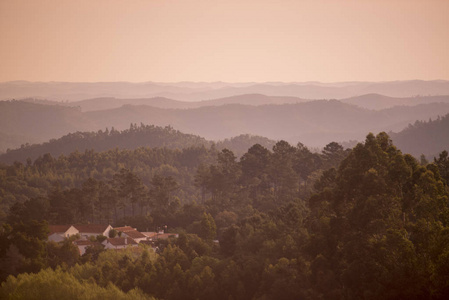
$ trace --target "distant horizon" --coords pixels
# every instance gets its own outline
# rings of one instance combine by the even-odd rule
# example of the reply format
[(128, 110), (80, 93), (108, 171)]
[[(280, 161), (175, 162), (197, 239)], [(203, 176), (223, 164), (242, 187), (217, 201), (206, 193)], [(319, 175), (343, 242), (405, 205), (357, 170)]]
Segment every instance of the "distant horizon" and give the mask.
[(29, 80), (21, 79), (4, 81), (0, 81), (0, 83), (27, 82), (30, 83), (128, 83), (139, 84), (143, 83), (168, 84), (173, 83), (177, 84), (182, 83), (220, 83), (243, 84), (252, 84), (250, 83), (259, 84), (281, 83), (286, 84), (302, 84), (307, 83), (314, 84), (312, 83), (329, 84), (354, 83), (377, 83), (400, 82), (406, 82), (417, 81), (428, 82), (449, 81), (449, 79), (420, 79), (416, 78), (414, 79), (407, 79), (385, 80), (355, 80), (333, 81), (320, 81), (316, 80), (298, 81), (277, 81), (273, 80), (263, 81), (226, 81), (222, 80), (200, 81), (189, 80), (173, 81), (155, 81), (151, 80), (145, 81), (129, 81), (125, 80), (109, 81), (76, 81), (54, 80), (43, 81), (39, 80)]
[(414, 79), (416, 80), (373, 81), (320, 82), (318, 81), (294, 82), (270, 81), (264, 82), (227, 82), (223, 81), (205, 82), (186, 81), (174, 82), (162, 82), (150, 81), (140, 82), (118, 81), (88, 82), (46, 81), (12, 81), (0, 83), (0, 100), (5, 100), (31, 98), (73, 102), (82, 100), (107, 97), (119, 99), (144, 99), (162, 97), (175, 100), (192, 102), (231, 97), (241, 95), (253, 95), (258, 94), (271, 97), (280, 96), (314, 100), (319, 99), (343, 99), (368, 94), (378, 94), (391, 97), (404, 97), (449, 95), (449, 80), (424, 80)]

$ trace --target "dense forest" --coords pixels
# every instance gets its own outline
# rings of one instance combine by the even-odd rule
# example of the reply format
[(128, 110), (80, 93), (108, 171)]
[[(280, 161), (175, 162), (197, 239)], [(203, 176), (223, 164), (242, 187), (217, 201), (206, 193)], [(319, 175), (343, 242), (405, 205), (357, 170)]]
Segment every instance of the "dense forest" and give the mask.
[[(0, 291), (0, 298), (33, 298), (32, 292), (55, 298), (61, 295), (78, 298), (82, 295), (93, 298), (105, 297), (122, 299), (443, 299), (449, 297), (449, 209), (448, 205), (449, 161), (448, 153), (444, 150), (432, 162), (420, 161), (396, 148), (386, 133), (376, 135), (370, 134), (352, 149), (345, 149), (337, 143), (330, 143), (318, 154), (301, 144), (293, 145), (281, 140), (270, 149), (258, 144), (253, 145), (239, 158), (230, 150), (203, 146), (180, 149), (156, 148), (76, 152), (56, 158), (47, 154), (36, 159), (0, 166), (0, 193), (4, 222), (0, 236), (0, 278), (3, 282)], [(160, 242), (157, 254), (143, 246), (118, 252), (94, 247), (80, 257), (70, 240), (58, 244), (47, 242), (48, 224), (106, 222), (119, 226), (127, 224), (142, 230), (151, 230), (162, 225), (179, 234), (178, 238)]]

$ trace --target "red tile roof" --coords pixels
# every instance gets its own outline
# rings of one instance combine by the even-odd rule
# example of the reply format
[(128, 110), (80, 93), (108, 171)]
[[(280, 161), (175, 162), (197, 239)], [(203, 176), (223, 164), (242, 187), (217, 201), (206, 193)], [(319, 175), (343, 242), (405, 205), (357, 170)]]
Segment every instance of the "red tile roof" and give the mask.
[(75, 224), (77, 225), (72, 225), (77, 229), (78, 229), (80, 233), (102, 233), (106, 230), (109, 225), (101, 224)]
[(73, 225), (50, 225), (48, 226), (50, 231), (49, 235), (56, 233), (64, 233)]
[(97, 242), (93, 242), (89, 240), (77, 240), (73, 242), (75, 243), (75, 244), (79, 246), (91, 245), (99, 243)]
[(136, 229), (129, 226), (125, 226), (123, 227), (119, 227), (113, 228), (117, 231), (125, 232), (130, 231), (136, 230)]
[(146, 238), (146, 236), (145, 235), (141, 233), (136, 230), (131, 230), (133, 231), (127, 231), (123, 233), (130, 237), (134, 239)]

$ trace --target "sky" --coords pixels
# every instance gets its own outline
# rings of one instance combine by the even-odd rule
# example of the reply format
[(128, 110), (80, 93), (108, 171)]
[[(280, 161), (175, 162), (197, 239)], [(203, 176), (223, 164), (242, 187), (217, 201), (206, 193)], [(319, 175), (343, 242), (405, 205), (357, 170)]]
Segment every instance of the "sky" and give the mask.
[(424, 80), (449, 79), (449, 1), (443, 0), (191, 0), (0, 0), (0, 82), (15, 80), (89, 82), (121, 81), (140, 82), (150, 81), (163, 82), (196, 81), (259, 82), (274, 81), (295, 82), (314, 81), (329, 82), (352, 81), (382, 81), (420, 79)]

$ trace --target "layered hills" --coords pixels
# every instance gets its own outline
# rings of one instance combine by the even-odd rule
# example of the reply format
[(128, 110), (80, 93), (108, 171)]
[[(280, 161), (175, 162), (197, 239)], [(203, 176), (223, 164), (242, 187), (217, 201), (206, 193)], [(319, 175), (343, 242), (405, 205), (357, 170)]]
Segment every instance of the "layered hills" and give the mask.
[[(109, 97), (95, 98), (71, 102), (60, 102), (31, 98), (21, 99), (24, 101), (37, 104), (60, 105), (79, 108), (82, 112), (94, 111), (118, 108), (127, 105), (144, 105), (167, 109), (187, 109), (211, 106), (219, 106), (229, 104), (238, 104), (256, 106), (274, 104), (291, 104), (309, 102), (312, 101), (298, 97), (278, 96), (269, 96), (261, 94), (245, 94), (234, 96), (209, 100), (184, 102), (163, 97), (143, 98), (121, 98)], [(338, 100), (343, 103), (352, 104), (364, 108), (378, 110), (389, 108), (396, 106), (412, 106), (422, 104), (437, 103), (441, 102), (445, 103), (449, 103), (449, 95), (435, 96), (391, 97), (378, 94), (366, 94), (364, 95), (341, 99)]]
[(92, 111), (118, 108), (124, 105), (146, 105), (154, 107), (172, 109), (188, 109), (209, 106), (219, 106), (229, 104), (239, 104), (256, 106), (260, 105), (275, 104), (298, 103), (309, 101), (295, 97), (269, 96), (258, 94), (245, 94), (236, 96), (222, 98), (209, 100), (188, 102), (175, 100), (162, 97), (129, 99), (120, 99), (112, 97), (96, 98), (67, 103), (64, 105), (78, 107), (83, 111)]
[(245, 94), (263, 94), (269, 96), (281, 96), (298, 97), (304, 99), (342, 99), (367, 94), (374, 93), (392, 97), (411, 97), (419, 95), (449, 95), (449, 81), (436, 80), (432, 81), (413, 80), (409, 81), (373, 82), (346, 82), (336, 83), (302, 82), (285, 83), (277, 82), (256, 83), (252, 82), (242, 83), (212, 82), (213, 83), (191, 82), (169, 83), (146, 82), (140, 83), (118, 82), (99, 82), (95, 83), (79, 82), (37, 82), (17, 81), (0, 83), (0, 100), (20, 99), (30, 97), (60, 101), (78, 101), (91, 98), (107, 97), (128, 98), (142, 98), (163, 97), (183, 101), (197, 101), (215, 99)]
[(427, 120), (449, 113), (449, 103), (440, 102), (410, 106), (399, 106), (378, 110), (371, 110), (334, 100), (319, 100), (299, 103), (282, 104), (252, 105), (232, 104), (217, 106), (206, 106), (188, 109), (159, 108), (146, 105), (125, 105), (117, 108), (84, 112), (78, 107), (69, 107), (62, 105), (52, 105), (15, 101), (0, 101), (0, 143), (2, 152), (9, 148), (16, 148), (23, 144), (42, 143), (77, 131), (84, 132), (103, 130), (114, 127), (115, 130), (125, 130), (135, 123), (149, 124), (162, 127), (171, 126), (175, 129), (190, 134), (198, 135), (209, 140), (221, 140), (244, 134), (263, 136), (273, 140), (283, 139), (295, 144), (299, 142), (312, 147), (321, 147), (332, 141), (362, 140), (367, 132), (392, 131), (398, 132), (417, 120)]

